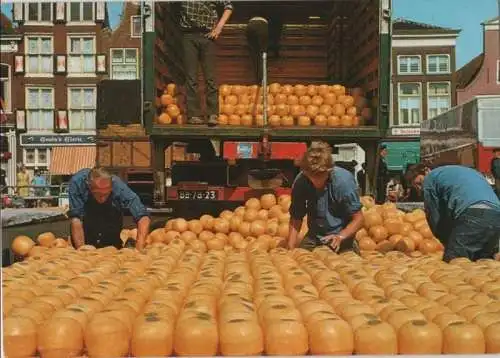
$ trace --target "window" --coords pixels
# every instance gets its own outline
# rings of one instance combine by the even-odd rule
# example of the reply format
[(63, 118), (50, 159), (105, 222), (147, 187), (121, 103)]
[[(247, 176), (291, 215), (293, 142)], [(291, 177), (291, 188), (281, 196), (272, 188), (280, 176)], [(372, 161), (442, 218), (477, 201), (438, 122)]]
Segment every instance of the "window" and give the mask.
[(444, 82), (446, 83), (428, 83), (428, 119), (430, 119), (446, 111), (451, 108), (451, 102), (450, 83)]
[(416, 125), (420, 123), (421, 119), (421, 85), (418, 83), (400, 83), (398, 91), (399, 117), (395, 125), (399, 125), (403, 126), (408, 125)]
[(10, 66), (6, 64), (0, 64), (0, 93), (1, 107), (2, 113), (11, 113), (11, 87), (10, 70)]
[(37, 88), (33, 87), (26, 89), (27, 127), (28, 132), (32, 131), (37, 132), (42, 132), (53, 131), (54, 123), (54, 92), (53, 88)]
[(71, 2), (67, 4), (69, 22), (94, 22), (94, 2)]
[(417, 74), (421, 73), (421, 60), (420, 56), (398, 56), (398, 74)]
[(80, 131), (87, 132), (96, 130), (96, 88), (70, 88), (68, 94), (69, 122), (69, 127), (71, 132)]
[(50, 163), (50, 148), (24, 148), (23, 151), (23, 162), (26, 167), (48, 167)]
[(138, 49), (132, 49), (111, 49), (111, 71), (112, 79), (123, 80), (133, 80), (138, 78)]
[(68, 63), (68, 74), (95, 74), (95, 37), (68, 37), (68, 46), (69, 50)]
[(48, 36), (26, 36), (26, 59), (27, 65), (26, 72), (27, 74), (44, 75), (48, 74), (53, 75), (53, 38)]
[(430, 74), (450, 73), (450, 56), (448, 55), (430, 55), (428, 56), (427, 57), (427, 72)]
[(27, 15), (27, 22), (52, 22), (52, 3), (44, 2), (39, 2), (37, 3), (30, 3), (25, 5), (25, 12)]
[(142, 33), (142, 21), (141, 16), (137, 15), (131, 17), (131, 37), (135, 38), (140, 37), (141, 37)]
[(497, 60), (497, 84), (500, 84), (500, 60)]

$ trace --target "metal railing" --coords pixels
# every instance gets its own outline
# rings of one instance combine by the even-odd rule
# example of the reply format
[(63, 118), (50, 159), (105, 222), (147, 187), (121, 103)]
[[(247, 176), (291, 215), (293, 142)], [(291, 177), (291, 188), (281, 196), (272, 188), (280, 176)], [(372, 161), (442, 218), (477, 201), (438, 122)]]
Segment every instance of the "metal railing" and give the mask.
[(61, 207), (67, 205), (68, 195), (68, 183), (56, 185), (46, 185), (6, 186), (0, 186), (1, 199), (1, 208), (21, 208), (44, 207)]

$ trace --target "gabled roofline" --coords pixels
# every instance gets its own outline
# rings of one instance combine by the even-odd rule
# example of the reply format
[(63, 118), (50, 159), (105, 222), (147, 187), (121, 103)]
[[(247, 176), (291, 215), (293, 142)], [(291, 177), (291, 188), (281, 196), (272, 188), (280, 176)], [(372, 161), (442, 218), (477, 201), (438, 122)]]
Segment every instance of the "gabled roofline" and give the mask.
[(416, 21), (401, 17), (393, 19), (393, 26), (399, 23), (404, 24), (413, 25), (416, 27), (413, 29), (406, 29), (406, 31), (416, 31), (420, 30), (429, 31), (434, 30), (453, 33), (460, 33), (461, 29), (448, 28), (446, 27), (430, 24)]

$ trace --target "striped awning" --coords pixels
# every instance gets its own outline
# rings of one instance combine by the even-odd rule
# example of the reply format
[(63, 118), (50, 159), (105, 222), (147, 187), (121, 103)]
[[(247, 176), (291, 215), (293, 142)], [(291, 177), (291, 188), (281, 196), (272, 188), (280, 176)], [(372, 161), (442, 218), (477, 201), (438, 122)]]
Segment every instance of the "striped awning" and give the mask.
[(96, 146), (69, 146), (65, 147), (52, 147), (49, 172), (54, 175), (72, 175), (84, 168), (91, 168), (95, 166), (96, 160)]

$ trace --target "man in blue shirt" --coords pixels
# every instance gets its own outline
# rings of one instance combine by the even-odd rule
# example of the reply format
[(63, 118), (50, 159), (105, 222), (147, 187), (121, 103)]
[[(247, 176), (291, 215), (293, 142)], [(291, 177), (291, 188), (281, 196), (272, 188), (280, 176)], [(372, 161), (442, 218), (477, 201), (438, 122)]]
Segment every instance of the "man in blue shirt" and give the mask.
[(500, 201), (482, 174), (475, 170), (467, 167), (456, 165), (447, 165), (431, 170), (423, 165), (418, 165), (408, 172), (407, 179), (419, 192), (423, 192), (425, 209), (428, 223), (434, 235), (442, 242), (445, 247), (443, 261), (448, 262), (457, 257), (466, 257), (473, 261), (483, 258), (493, 258), (498, 251), (500, 235)]
[[(301, 248), (311, 250), (318, 246), (326, 244), (337, 252), (350, 250), (353, 246), (353, 238), (355, 234), (363, 225), (362, 205), (361, 205), (354, 176), (347, 170), (334, 166), (331, 147), (327, 143), (321, 142), (314, 142), (310, 147), (302, 159), (301, 167), (302, 171), (295, 179), (292, 189), (292, 200), (290, 210), (291, 215), (289, 236), (286, 243), (289, 249), (293, 249), (299, 244)], [(307, 213), (309, 231), (303, 240), (299, 243), (298, 234), (302, 225), (303, 219)]]
[(136, 242), (136, 248), (141, 251), (144, 247), (145, 239), (149, 232), (150, 222), (149, 214), (137, 195), (119, 178), (100, 168), (82, 169), (72, 177), (68, 187), (69, 199), (69, 211), (68, 215), (71, 220), (71, 237), (76, 248), (86, 244), (98, 247), (113, 246), (120, 249), (123, 244), (120, 238), (120, 234), (123, 224), (123, 209), (128, 209), (136, 222), (138, 228)]

